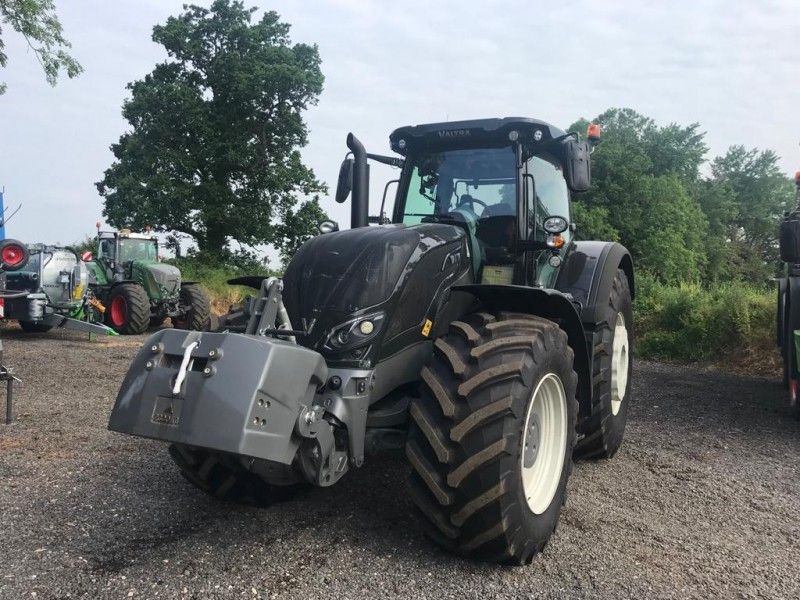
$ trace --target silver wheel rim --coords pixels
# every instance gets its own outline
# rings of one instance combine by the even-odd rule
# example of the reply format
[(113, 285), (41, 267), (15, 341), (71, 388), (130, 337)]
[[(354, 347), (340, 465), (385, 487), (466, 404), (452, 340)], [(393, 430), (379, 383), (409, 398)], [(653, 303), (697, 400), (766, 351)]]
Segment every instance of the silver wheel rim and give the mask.
[(611, 405), (612, 415), (616, 416), (620, 409), (627, 389), (629, 370), (629, 343), (628, 334), (623, 315), (620, 311), (617, 315), (612, 345), (611, 378)]
[(557, 491), (563, 469), (567, 440), (567, 400), (563, 385), (558, 376), (549, 372), (538, 383), (528, 404), (520, 459), (523, 490), (530, 510), (535, 514), (542, 514), (549, 508)]

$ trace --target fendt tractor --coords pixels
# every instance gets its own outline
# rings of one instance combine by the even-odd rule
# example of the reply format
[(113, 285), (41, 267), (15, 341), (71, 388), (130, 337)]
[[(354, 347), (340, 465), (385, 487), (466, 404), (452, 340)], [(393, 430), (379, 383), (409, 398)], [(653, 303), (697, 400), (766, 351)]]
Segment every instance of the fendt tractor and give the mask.
[(29, 333), (42, 333), (56, 327), (103, 335), (117, 335), (114, 331), (101, 323), (104, 307), (95, 299), (88, 286), (88, 269), (76, 252), (69, 248), (42, 244), (33, 244), (26, 247), (27, 262), (24, 266), (4, 274), (7, 298), (0, 298), (3, 318), (17, 320), (22, 330)]
[(199, 330), (208, 328), (210, 315), (210, 301), (202, 287), (195, 282), (182, 281), (180, 270), (175, 266), (159, 262), (157, 237), (150, 235), (123, 230), (118, 232), (98, 231), (96, 256), (90, 257), (90, 286), (94, 294), (106, 308), (105, 314), (106, 324), (122, 334), (139, 334), (145, 332), (149, 326), (159, 326), (169, 316), (175, 328)]
[[(617, 243), (576, 241), (570, 217), (570, 193), (587, 191), (590, 183), (590, 151), (600, 132), (594, 126), (587, 141), (536, 119), (504, 118), (401, 127), (390, 135), (391, 148), (401, 157), (370, 155), (351, 133), (346, 142), (352, 153), (341, 166), (336, 198), (342, 202), (352, 192), (351, 229), (342, 231), (330, 221), (295, 253), (282, 278), (241, 278), (231, 281), (260, 290), (236, 313), (227, 316), (217, 332), (160, 331), (151, 337), (135, 358), (123, 382), (110, 418), (110, 430), (167, 441), (170, 454), (184, 476), (195, 486), (218, 497), (265, 503), (284, 487), (304, 483), (330, 487), (376, 452), (403, 450), (411, 467), (409, 489), (426, 534), (440, 545), (462, 555), (513, 564), (528, 563), (555, 531), (574, 457), (613, 457), (622, 442), (630, 396), (633, 272), (630, 254)], [(392, 217), (368, 217), (368, 159), (401, 168)]]
[(798, 397), (800, 382), (800, 170), (795, 175), (797, 204), (793, 210), (785, 214), (779, 230), (779, 243), (780, 257), (784, 264), (784, 272), (782, 277), (778, 278), (777, 329), (777, 344), (780, 349), (782, 357), (784, 386), (789, 390), (789, 399), (800, 419), (800, 401)]

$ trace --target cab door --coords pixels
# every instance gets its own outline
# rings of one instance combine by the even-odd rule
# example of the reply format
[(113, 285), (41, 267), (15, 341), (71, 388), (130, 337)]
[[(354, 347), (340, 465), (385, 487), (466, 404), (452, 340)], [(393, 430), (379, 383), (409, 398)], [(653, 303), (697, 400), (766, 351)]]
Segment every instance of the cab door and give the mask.
[[(526, 162), (525, 191), (525, 200), (527, 204), (527, 215), (529, 231), (529, 239), (542, 242), (547, 241), (547, 234), (543, 227), (544, 220), (552, 216), (561, 216), (570, 221), (570, 195), (559, 163), (544, 156), (533, 156)], [(559, 271), (560, 266), (563, 262), (572, 237), (572, 232), (570, 227), (560, 235), (565, 240), (563, 245), (558, 251), (544, 250), (534, 252), (529, 260), (532, 278), (536, 285), (546, 288), (553, 288)], [(560, 262), (551, 260), (554, 255), (561, 258)]]

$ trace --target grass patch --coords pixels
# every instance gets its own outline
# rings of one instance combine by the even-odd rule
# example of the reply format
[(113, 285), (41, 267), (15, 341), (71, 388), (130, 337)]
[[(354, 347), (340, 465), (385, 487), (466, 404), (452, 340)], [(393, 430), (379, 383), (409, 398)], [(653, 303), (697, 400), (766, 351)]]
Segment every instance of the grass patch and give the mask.
[(257, 275), (270, 276), (276, 274), (268, 269), (261, 265), (244, 266), (211, 264), (193, 257), (167, 260), (181, 269), (183, 281), (195, 281), (201, 284), (209, 294), (213, 312), (219, 315), (227, 312), (230, 306), (239, 302), (247, 295), (255, 295), (255, 290), (245, 286), (233, 286), (228, 284), (227, 280), (240, 276), (249, 275)]

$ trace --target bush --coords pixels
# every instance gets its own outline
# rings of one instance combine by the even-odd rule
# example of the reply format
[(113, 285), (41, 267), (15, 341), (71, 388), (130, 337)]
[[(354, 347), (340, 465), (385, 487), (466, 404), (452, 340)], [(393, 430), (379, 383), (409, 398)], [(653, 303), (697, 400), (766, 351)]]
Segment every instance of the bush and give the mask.
[(773, 345), (774, 329), (775, 294), (772, 290), (740, 284), (723, 284), (710, 288), (695, 284), (665, 285), (646, 275), (637, 277), (637, 295), (635, 303), (638, 353), (641, 357), (692, 360), (723, 360), (733, 355), (751, 354), (755, 352), (769, 352)]
[(256, 261), (250, 262), (243, 260), (233, 260), (229, 263), (223, 264), (207, 261), (194, 256), (164, 261), (180, 267), (183, 281), (197, 281), (207, 290), (211, 299), (212, 309), (216, 314), (226, 313), (231, 305), (241, 301), (245, 295), (254, 294), (254, 289), (243, 286), (231, 286), (226, 281), (237, 276), (252, 275), (272, 276), (277, 274), (262, 263)]

